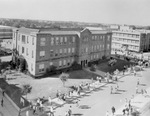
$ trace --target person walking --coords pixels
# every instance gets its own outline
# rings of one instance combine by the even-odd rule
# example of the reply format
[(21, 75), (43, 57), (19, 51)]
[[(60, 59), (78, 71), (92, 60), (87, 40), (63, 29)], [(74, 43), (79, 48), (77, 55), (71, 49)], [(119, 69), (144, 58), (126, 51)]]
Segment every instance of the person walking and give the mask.
[(3, 102), (4, 102), (2, 97), (1, 104), (2, 108), (3, 106)]
[(4, 97), (5, 93), (4, 89), (2, 92), (2, 96)]
[(112, 113), (114, 116), (115, 111), (115, 107), (113, 105), (112, 109)]
[(107, 110), (106, 115), (107, 116), (109, 116), (109, 112)]
[(139, 79), (138, 77), (137, 84), (138, 86), (140, 84)]
[(138, 92), (138, 86), (136, 86), (136, 95)]
[(52, 106), (50, 108), (50, 116), (54, 116), (54, 110)]
[(113, 87), (111, 85), (111, 90), (110, 94), (114, 93), (113, 92)]
[(27, 109), (26, 114), (26, 116), (29, 116), (29, 111)]
[(71, 105), (68, 111), (68, 116), (71, 116), (72, 114), (72, 112), (71, 107), (72, 109)]

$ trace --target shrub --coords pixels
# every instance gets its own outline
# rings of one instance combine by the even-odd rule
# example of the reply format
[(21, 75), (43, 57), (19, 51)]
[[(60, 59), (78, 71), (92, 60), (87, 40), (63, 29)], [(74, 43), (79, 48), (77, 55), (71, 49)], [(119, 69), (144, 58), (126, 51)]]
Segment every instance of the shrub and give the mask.
[(73, 70), (78, 70), (82, 69), (81, 65), (79, 64), (75, 61), (74, 61), (71, 66), (70, 68)]
[(25, 95), (26, 95), (31, 92), (32, 88), (29, 84), (26, 84), (22, 86), (22, 94)]
[(95, 65), (91, 65), (90, 70), (91, 71), (96, 71)]
[(105, 60), (106, 58), (106, 56), (102, 56), (102, 60)]

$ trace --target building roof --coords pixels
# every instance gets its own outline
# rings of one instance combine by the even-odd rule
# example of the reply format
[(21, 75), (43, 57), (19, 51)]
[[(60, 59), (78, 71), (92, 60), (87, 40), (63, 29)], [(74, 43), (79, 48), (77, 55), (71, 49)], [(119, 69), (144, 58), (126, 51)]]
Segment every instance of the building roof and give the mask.
[(17, 29), (19, 30), (18, 31), (22, 33), (31, 34), (33, 32), (39, 32), (39, 29), (34, 29), (22, 27)]
[(89, 31), (94, 30), (103, 30), (103, 28), (101, 27), (87, 27), (85, 28), (91, 30)]
[(93, 34), (104, 34), (109, 33), (109, 31), (103, 30), (91, 30), (90, 32)]
[(76, 31), (43, 31), (38, 33), (42, 34), (46, 34), (57, 35), (76, 35), (80, 32)]

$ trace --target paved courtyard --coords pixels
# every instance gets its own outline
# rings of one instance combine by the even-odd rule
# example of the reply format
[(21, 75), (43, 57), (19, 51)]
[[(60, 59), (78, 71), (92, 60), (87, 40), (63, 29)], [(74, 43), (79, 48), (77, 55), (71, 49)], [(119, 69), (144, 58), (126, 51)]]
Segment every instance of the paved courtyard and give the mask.
[(106, 111), (110, 111), (108, 112), (111, 113), (111, 107), (113, 106), (117, 109), (119, 109), (125, 102), (125, 98), (130, 99), (134, 94), (136, 97), (135, 88), (136, 90), (137, 80), (139, 78), (141, 85), (139, 85), (139, 90), (142, 88), (146, 89), (147, 88), (150, 86), (150, 80), (149, 76), (150, 72), (150, 69), (144, 69), (144, 71), (142, 72), (138, 72), (138, 75), (135, 77), (132, 75), (121, 78), (118, 83), (119, 87), (119, 91), (115, 94), (110, 94), (110, 86), (116, 86), (116, 84), (109, 84), (101, 88), (99, 91), (93, 92), (89, 94), (85, 97), (81, 98), (79, 103), (79, 107), (76, 106), (76, 104), (68, 104), (60, 108), (56, 109), (56, 111), (55, 115), (58, 116), (64, 116), (65, 112), (68, 110), (70, 105), (72, 106), (72, 109), (74, 116), (104, 116), (106, 115)]
[[(110, 88), (111, 86), (115, 87), (116, 85), (116, 83), (111, 84), (107, 84), (99, 89), (88, 94), (84, 95), (84, 97), (79, 98), (79, 105), (78, 107), (76, 103), (74, 103), (74, 101), (64, 105), (64, 106), (55, 109), (55, 116), (64, 116), (66, 111), (68, 111), (69, 107), (72, 106), (72, 108), (73, 116), (105, 116), (107, 110), (111, 115), (111, 108), (113, 105), (116, 109), (116, 110), (122, 107), (122, 106), (125, 102), (125, 98), (130, 99), (132, 95), (135, 95), (136, 97), (135, 90), (137, 83), (138, 77), (140, 81), (139, 90), (143, 88), (144, 89), (148, 88), (150, 85), (150, 80), (149, 76), (150, 68), (146, 68), (148, 69), (144, 69), (144, 71), (140, 72), (137, 73), (137, 76), (129, 75), (122, 78), (118, 80), (119, 90), (116, 92), (118, 93), (110, 94)], [(12, 114), (14, 111), (12, 107), (13, 107), (9, 102), (5, 102), (5, 104), (4, 104), (6, 107), (0, 109), (1, 114), (2, 114), (5, 116), (14, 116), (10, 113), (12, 109)], [(40, 114), (40, 116), (48, 116), (45, 114)], [(25, 116), (25, 112), (20, 115)], [(33, 116), (31, 111), (29, 116)], [(17, 112), (13, 113), (16, 114), (16, 113)], [(150, 115), (145, 115), (148, 116)], [(1, 97), (1, 93), (0, 95)]]

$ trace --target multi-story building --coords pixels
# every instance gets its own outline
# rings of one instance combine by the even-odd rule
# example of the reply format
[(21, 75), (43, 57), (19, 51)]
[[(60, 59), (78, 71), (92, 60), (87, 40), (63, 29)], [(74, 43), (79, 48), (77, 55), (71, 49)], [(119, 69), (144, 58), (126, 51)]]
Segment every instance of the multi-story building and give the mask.
[(112, 33), (110, 32), (97, 30), (91, 31), (88, 29), (54, 29), (36, 29), (20, 28), (18, 29), (14, 29), (13, 34), (13, 48), (14, 48), (18, 51), (19, 55), (22, 55), (25, 59), (27, 63), (27, 68), (30, 73), (35, 76), (45, 73), (46, 69), (53, 65), (57, 67), (57, 69), (60, 69), (68, 67), (75, 61), (83, 67), (87, 66), (88, 62), (100, 59), (104, 56), (108, 57), (110, 56), (111, 48), (111, 39)]
[(116, 31), (112, 31), (112, 54), (114, 54), (115, 53), (124, 55), (129, 53), (130, 52), (134, 52), (139, 53), (141, 52), (150, 50), (150, 37), (148, 32), (147, 31), (133, 30), (120, 30)]
[(14, 27), (4, 26), (1, 25), (0, 28), (0, 47), (2, 47), (8, 49), (12, 49), (12, 37), (13, 33), (12, 35), (13, 31), (12, 32), (13, 28)]

